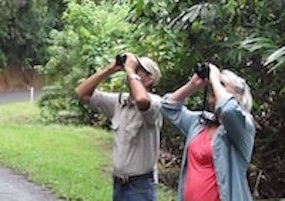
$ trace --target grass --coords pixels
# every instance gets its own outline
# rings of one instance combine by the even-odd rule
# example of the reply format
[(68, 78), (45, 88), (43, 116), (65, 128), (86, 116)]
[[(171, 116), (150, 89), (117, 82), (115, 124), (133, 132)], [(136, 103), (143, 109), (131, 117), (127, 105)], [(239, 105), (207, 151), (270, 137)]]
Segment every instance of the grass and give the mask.
[[(87, 127), (80, 127), (57, 125), (43, 125), (37, 122), (39, 111), (35, 105), (27, 103), (19, 103), (0, 106), (0, 162), (4, 165), (24, 174), (31, 180), (39, 184), (45, 185), (54, 191), (57, 196), (69, 200), (100, 201), (111, 200), (112, 195), (111, 166), (111, 157), (112, 135), (104, 129)], [(158, 200), (169, 201), (174, 200), (174, 193), (165, 187), (159, 185), (158, 196)]]
[(39, 118), (39, 113), (40, 113), (39, 109), (35, 104), (27, 103), (12, 103), (14, 104), (10, 104), (0, 105), (0, 125), (7, 124), (24, 124), (31, 123), (33, 124), (37, 122)]

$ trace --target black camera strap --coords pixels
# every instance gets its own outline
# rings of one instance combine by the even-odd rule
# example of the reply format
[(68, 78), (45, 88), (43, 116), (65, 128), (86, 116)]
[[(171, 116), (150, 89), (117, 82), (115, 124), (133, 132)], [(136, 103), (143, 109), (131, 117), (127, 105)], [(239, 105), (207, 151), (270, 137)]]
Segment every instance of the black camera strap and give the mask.
[(120, 88), (118, 100), (119, 104), (122, 105), (122, 96), (123, 90), (126, 80), (126, 76), (124, 76), (121, 80)]
[(203, 99), (203, 105), (202, 112), (200, 118), (200, 123), (203, 124), (207, 124), (208, 121), (206, 117), (205, 112), (207, 108), (208, 92), (208, 87), (207, 84), (204, 88)]
[(204, 88), (203, 101), (203, 105), (202, 112), (200, 118), (200, 123), (205, 125), (208, 124), (213, 124), (218, 125), (220, 124), (218, 120), (215, 117), (207, 115), (206, 116), (206, 112), (208, 108), (207, 104), (208, 102), (208, 86), (207, 84)]

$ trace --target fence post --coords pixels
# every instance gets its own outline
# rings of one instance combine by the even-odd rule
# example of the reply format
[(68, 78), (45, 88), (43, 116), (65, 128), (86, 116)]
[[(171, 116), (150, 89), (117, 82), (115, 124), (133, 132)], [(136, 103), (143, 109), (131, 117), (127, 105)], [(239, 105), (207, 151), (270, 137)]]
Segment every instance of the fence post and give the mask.
[(30, 102), (33, 103), (34, 101), (34, 88), (32, 85), (30, 88)]

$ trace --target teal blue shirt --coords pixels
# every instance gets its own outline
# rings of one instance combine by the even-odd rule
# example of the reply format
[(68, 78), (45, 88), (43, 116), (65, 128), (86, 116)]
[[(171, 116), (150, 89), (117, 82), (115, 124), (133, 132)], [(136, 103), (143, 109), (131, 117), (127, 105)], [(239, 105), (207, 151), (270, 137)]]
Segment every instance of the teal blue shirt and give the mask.
[[(215, 114), (221, 123), (216, 132), (212, 141), (213, 160), (220, 199), (222, 201), (252, 201), (252, 197), (249, 188), (246, 175), (250, 162), (254, 144), (255, 131), (254, 120), (251, 114), (244, 112), (234, 97), (228, 94), (225, 98), (216, 103)], [(200, 123), (200, 119), (201, 111), (193, 111), (189, 110), (180, 102), (171, 101), (167, 99), (168, 95), (166, 95), (162, 100), (161, 110), (163, 115), (173, 123), (181, 132), (186, 138), (186, 142), (183, 155), (178, 190), (178, 200), (183, 201), (183, 189), (185, 178), (185, 174), (187, 166), (187, 149), (190, 142), (206, 125)], [(214, 116), (211, 112), (206, 114)]]

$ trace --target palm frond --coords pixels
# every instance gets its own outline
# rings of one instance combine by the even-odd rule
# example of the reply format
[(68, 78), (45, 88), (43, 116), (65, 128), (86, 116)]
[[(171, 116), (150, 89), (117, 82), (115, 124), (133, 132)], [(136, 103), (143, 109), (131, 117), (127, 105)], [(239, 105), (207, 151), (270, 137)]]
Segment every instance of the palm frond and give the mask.
[[(283, 60), (285, 57), (285, 46), (284, 46), (280, 48), (275, 51), (270, 55), (267, 57), (264, 63), (265, 66), (269, 65), (271, 63), (276, 61), (280, 59)], [(284, 57), (283, 59), (281, 58)]]
[(193, 22), (200, 16), (202, 12), (204, 13), (206, 12), (205, 9), (209, 9), (210, 5), (209, 3), (200, 3), (202, 4), (197, 4), (192, 6), (184, 11), (181, 12), (178, 16), (171, 20), (168, 26), (171, 28), (178, 28), (187, 27)]
[(275, 44), (274, 43), (271, 39), (264, 37), (256, 37), (254, 38), (249, 38), (244, 40), (240, 42), (239, 47), (239, 49), (244, 49), (250, 52), (255, 52), (260, 50), (264, 50), (273, 49), (275, 48)]

